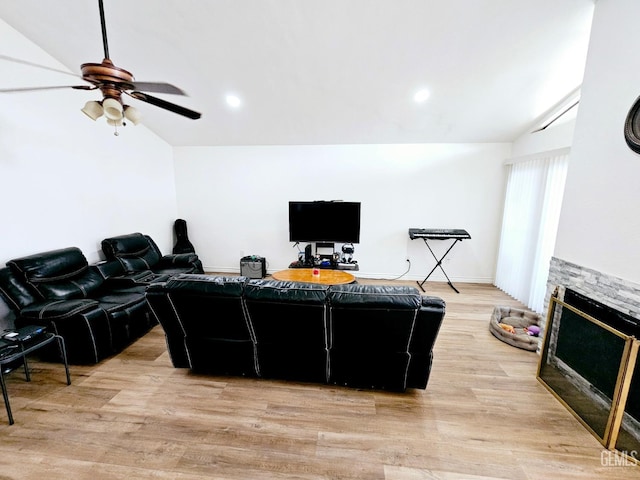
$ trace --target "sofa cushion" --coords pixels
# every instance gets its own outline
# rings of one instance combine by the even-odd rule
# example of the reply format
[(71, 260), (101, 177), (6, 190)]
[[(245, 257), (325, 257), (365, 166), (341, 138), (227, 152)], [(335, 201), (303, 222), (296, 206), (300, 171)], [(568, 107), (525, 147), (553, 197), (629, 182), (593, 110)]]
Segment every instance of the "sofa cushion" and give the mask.
[(409, 344), (418, 310), (421, 304), (421, 298), (417, 290), (411, 287), (363, 285), (344, 285), (331, 287), (328, 298), (330, 307), (329, 322), (329, 348), (358, 350), (362, 349), (367, 351), (376, 350), (383, 352), (408, 352)]
[(303, 344), (306, 349), (319, 349), (324, 350), (326, 346), (326, 298), (328, 290), (328, 286), (295, 282), (268, 280), (250, 280), (245, 289), (245, 299), (249, 320), (254, 332), (257, 344), (279, 344), (288, 349)]
[(37, 293), (41, 299), (87, 298), (102, 285), (103, 279), (97, 271), (89, 268), (87, 261), (83, 253), (77, 247), (70, 247), (36, 254), (16, 259), (10, 260), (7, 264), (14, 274), (18, 276)]
[(146, 333), (152, 325), (144, 295), (144, 287), (132, 287), (113, 290), (103, 290), (98, 292), (93, 296), (101, 308), (107, 312), (111, 329), (113, 345), (116, 351), (121, 350), (134, 339)]
[(249, 322), (254, 332), (258, 362), (261, 376), (291, 380), (327, 382), (328, 373), (328, 362), (326, 332), (326, 298), (329, 287), (324, 285), (295, 282), (256, 279), (249, 282), (245, 289), (245, 299)]
[(120, 290), (108, 290), (96, 293), (93, 298), (106, 312), (111, 314), (113, 311), (124, 310), (145, 303), (144, 293), (136, 290), (131, 290), (124, 289)]
[(255, 376), (254, 350), (252, 333), (246, 319), (243, 295), (247, 277), (237, 277), (211, 276), (196, 274), (183, 274), (171, 278), (167, 283), (150, 285), (146, 293), (148, 303), (168, 336), (172, 336), (167, 342), (171, 349), (172, 362), (177, 366), (184, 366), (186, 362), (192, 369), (212, 373)]
[(238, 277), (210, 276), (198, 274), (183, 274), (175, 277), (165, 284), (163, 289), (168, 292), (174, 314), (188, 338), (194, 339), (206, 337), (235, 342), (252, 340), (251, 333), (245, 318), (243, 294), (247, 277)]

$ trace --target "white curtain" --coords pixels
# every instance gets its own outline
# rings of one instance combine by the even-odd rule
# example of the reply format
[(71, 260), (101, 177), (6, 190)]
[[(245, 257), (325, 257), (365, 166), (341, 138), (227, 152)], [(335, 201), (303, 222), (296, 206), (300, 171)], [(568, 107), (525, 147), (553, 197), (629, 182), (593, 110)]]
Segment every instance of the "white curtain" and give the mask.
[(562, 149), (531, 157), (513, 160), (507, 163), (509, 170), (496, 274), (496, 286), (524, 304), (534, 311), (543, 313), (550, 261), (553, 254), (568, 165), (569, 149)]

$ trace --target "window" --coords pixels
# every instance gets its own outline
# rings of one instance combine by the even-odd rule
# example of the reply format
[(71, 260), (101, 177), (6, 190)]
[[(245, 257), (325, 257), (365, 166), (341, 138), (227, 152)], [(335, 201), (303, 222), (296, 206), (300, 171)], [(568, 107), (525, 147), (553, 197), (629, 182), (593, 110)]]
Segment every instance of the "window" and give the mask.
[(554, 249), (568, 165), (569, 149), (567, 148), (508, 162), (509, 171), (496, 273), (496, 286), (538, 313), (543, 311), (550, 262)]

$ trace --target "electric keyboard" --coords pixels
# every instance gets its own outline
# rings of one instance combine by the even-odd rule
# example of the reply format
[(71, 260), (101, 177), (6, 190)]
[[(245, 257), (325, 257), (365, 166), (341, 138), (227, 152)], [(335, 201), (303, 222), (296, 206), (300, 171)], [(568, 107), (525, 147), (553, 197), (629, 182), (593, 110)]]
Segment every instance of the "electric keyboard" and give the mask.
[[(436, 264), (433, 268), (421, 282), (417, 282), (424, 293), (423, 285), (435, 270), (439, 267), (446, 278), (449, 285), (455, 292), (460, 293), (453, 284), (446, 273), (442, 265), (444, 259), (454, 246), (459, 242), (465, 239), (470, 239), (471, 237), (467, 231), (462, 229), (425, 229), (411, 228), (408, 230), (411, 240), (418, 238), (422, 239), (433, 257), (436, 261)], [(427, 240), (454, 240), (442, 256), (438, 258), (430, 246)]]
[(470, 233), (463, 229), (431, 229), (409, 228), (408, 232), (411, 239), (420, 238), (432, 239), (436, 240), (455, 239), (461, 240), (466, 239), (471, 239)]

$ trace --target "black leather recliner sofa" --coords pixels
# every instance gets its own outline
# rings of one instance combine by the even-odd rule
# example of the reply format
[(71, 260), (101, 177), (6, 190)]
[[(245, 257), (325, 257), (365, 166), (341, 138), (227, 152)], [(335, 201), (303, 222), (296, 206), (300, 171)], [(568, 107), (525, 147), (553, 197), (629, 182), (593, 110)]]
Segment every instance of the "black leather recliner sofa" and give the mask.
[(204, 273), (202, 264), (198, 257), (195, 253), (186, 253), (162, 255), (157, 245), (150, 236), (139, 233), (130, 234), (107, 238), (101, 242), (102, 250), (109, 265), (110, 276), (115, 276), (114, 263), (120, 266), (122, 276), (148, 282), (152, 279), (157, 282), (167, 280), (169, 276), (181, 273)]
[(7, 262), (7, 267), (0, 269), (0, 294), (16, 315), (16, 327), (31, 324), (46, 326), (65, 339), (68, 358), (71, 363), (95, 363), (121, 350), (132, 341), (149, 330), (155, 323), (155, 318), (150, 315), (144, 296), (145, 285), (124, 286), (105, 277), (105, 270), (96, 265), (89, 265), (83, 253), (75, 246), (14, 259)]
[(145, 294), (152, 312), (164, 329), (169, 352), (174, 366), (223, 375), (237, 375), (325, 383), (355, 387), (403, 391), (407, 388), (426, 388), (431, 370), (433, 346), (445, 313), (445, 302), (439, 298), (420, 295), (417, 289), (410, 287), (360, 285), (326, 286), (311, 284), (233, 277), (194, 275), (173, 276), (168, 282), (150, 285)]

